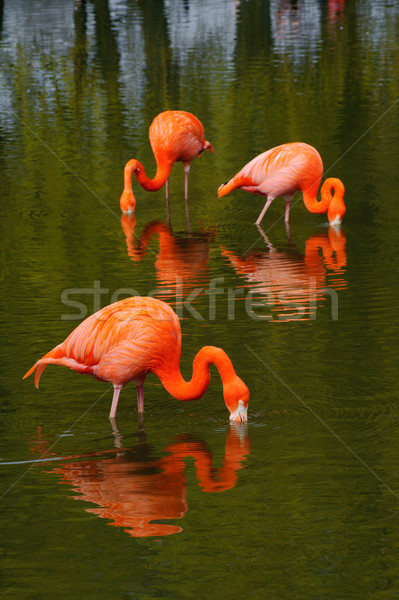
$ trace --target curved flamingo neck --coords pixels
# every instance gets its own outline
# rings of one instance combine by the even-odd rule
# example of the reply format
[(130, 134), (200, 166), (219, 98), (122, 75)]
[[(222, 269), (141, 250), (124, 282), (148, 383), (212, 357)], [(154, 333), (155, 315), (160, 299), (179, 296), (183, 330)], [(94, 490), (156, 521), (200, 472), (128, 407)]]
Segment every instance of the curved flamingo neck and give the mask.
[(162, 372), (154, 371), (161, 381), (167, 391), (175, 398), (182, 401), (198, 399), (204, 394), (208, 387), (210, 382), (210, 377), (209, 368), (210, 364), (214, 364), (218, 370), (222, 380), (223, 387), (232, 380), (237, 377), (232, 364), (228, 356), (222, 349), (211, 346), (204, 346), (196, 355), (193, 362), (193, 374), (191, 380), (187, 382), (183, 378), (178, 364), (173, 367), (169, 364), (168, 369)]
[(132, 185), (132, 175), (135, 174), (140, 185), (145, 189), (149, 191), (155, 191), (160, 189), (166, 182), (169, 176), (173, 163), (171, 163), (157, 159), (157, 170), (153, 179), (149, 179), (142, 164), (134, 158), (126, 164), (124, 174), (125, 188)]
[(132, 182), (133, 172), (136, 176), (137, 180), (142, 187), (149, 191), (155, 191), (160, 189), (166, 182), (169, 176), (173, 163), (155, 158), (157, 161), (157, 170), (153, 179), (149, 179), (142, 164), (138, 160), (134, 159), (129, 160), (125, 166), (124, 173), (124, 189), (120, 201), (121, 210), (124, 212), (130, 212), (134, 211), (136, 202), (132, 187)]
[(340, 179), (334, 178), (327, 178), (320, 189), (321, 199), (317, 201), (317, 192), (319, 184), (315, 184), (303, 190), (303, 200), (306, 207), (310, 212), (320, 214), (328, 212), (328, 217), (331, 222), (334, 219), (337, 212), (341, 214), (345, 212), (345, 207), (343, 199), (344, 195), (344, 186)]

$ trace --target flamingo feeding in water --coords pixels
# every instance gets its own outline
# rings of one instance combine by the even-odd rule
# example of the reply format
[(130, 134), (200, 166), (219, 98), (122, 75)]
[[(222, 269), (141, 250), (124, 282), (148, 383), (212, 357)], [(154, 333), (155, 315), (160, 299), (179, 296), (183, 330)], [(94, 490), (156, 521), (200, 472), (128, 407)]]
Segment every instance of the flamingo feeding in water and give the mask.
[(304, 143), (298, 142), (280, 145), (257, 156), (240, 170), (230, 181), (219, 187), (218, 194), (219, 198), (226, 195), (234, 189), (239, 188), (252, 193), (266, 196), (267, 200), (256, 222), (257, 226), (261, 222), (267, 210), (274, 199), (284, 195), (286, 200), (285, 223), (288, 224), (291, 201), (295, 192), (301, 190), (306, 208), (313, 213), (327, 213), (330, 225), (339, 225), (346, 210), (344, 202), (344, 186), (341, 180), (336, 178), (327, 178), (321, 188), (321, 200), (317, 201), (317, 192), (319, 188), (323, 172), (323, 163), (318, 151), (313, 147)]
[(132, 177), (134, 173), (141, 186), (148, 191), (158, 191), (166, 182), (166, 198), (169, 199), (168, 180), (173, 164), (178, 161), (183, 162), (185, 175), (185, 199), (188, 199), (188, 175), (191, 161), (205, 150), (214, 151), (212, 146), (204, 137), (204, 129), (202, 124), (193, 114), (183, 111), (164, 111), (155, 117), (149, 128), (149, 136), (151, 145), (157, 164), (157, 171), (153, 179), (149, 179), (142, 164), (136, 159), (128, 160), (124, 170), (124, 189), (120, 199), (121, 212), (134, 212), (136, 202), (132, 188)]
[(205, 392), (210, 382), (209, 364), (215, 364), (222, 378), (224, 401), (230, 413), (230, 420), (239, 422), (246, 421), (249, 392), (247, 386), (236, 374), (229, 358), (222, 349), (211, 346), (204, 346), (197, 354), (193, 362), (193, 377), (187, 383), (180, 374), (181, 334), (179, 318), (168, 304), (157, 299), (146, 297), (130, 297), (107, 306), (87, 318), (60, 344), (36, 362), (23, 378), (28, 377), (36, 369), (34, 385), (38, 386), (41, 375), (48, 364), (57, 364), (66, 366), (78, 372), (92, 375), (100, 380), (112, 382), (114, 391), (110, 414), (110, 418), (115, 418), (120, 391), (129, 381), (134, 381), (137, 389), (138, 411), (144, 413), (144, 397), (143, 386), (147, 375), (150, 371), (155, 374), (169, 393), (179, 400), (192, 400), (200, 398)]

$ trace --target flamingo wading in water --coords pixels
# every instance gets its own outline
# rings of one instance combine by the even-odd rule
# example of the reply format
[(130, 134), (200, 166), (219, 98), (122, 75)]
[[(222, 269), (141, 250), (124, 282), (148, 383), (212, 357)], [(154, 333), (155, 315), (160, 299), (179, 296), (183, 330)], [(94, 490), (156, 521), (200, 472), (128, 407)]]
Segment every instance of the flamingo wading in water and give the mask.
[(164, 111), (155, 117), (149, 128), (149, 136), (151, 145), (157, 164), (157, 170), (153, 179), (149, 179), (142, 164), (136, 159), (128, 160), (124, 170), (124, 189), (120, 199), (121, 212), (134, 212), (136, 202), (132, 188), (132, 177), (134, 173), (141, 186), (148, 191), (158, 191), (166, 182), (166, 198), (169, 199), (168, 180), (173, 164), (178, 161), (183, 162), (185, 175), (185, 199), (188, 199), (188, 175), (191, 161), (205, 150), (214, 151), (212, 146), (204, 137), (204, 129), (202, 124), (193, 114), (183, 111)]
[(230, 181), (219, 187), (218, 194), (219, 198), (226, 195), (234, 189), (239, 188), (252, 193), (266, 196), (267, 200), (256, 222), (259, 225), (273, 200), (278, 197), (284, 195), (286, 200), (285, 223), (288, 224), (291, 201), (295, 192), (301, 190), (306, 208), (313, 213), (327, 213), (330, 225), (339, 225), (346, 210), (344, 202), (344, 186), (341, 180), (336, 178), (327, 178), (321, 188), (321, 200), (317, 201), (317, 192), (319, 188), (323, 172), (323, 163), (318, 151), (313, 147), (305, 143), (297, 142), (280, 145), (259, 155), (243, 167)]
[(144, 412), (144, 399), (143, 386), (147, 375), (150, 371), (155, 374), (169, 393), (179, 400), (192, 400), (200, 398), (205, 392), (210, 382), (209, 364), (215, 364), (222, 378), (224, 401), (230, 413), (230, 420), (239, 422), (246, 421), (249, 392), (247, 386), (236, 374), (230, 359), (222, 349), (211, 346), (204, 346), (194, 358), (192, 379), (187, 383), (180, 374), (181, 334), (179, 318), (169, 305), (160, 300), (147, 297), (130, 297), (107, 306), (88, 317), (60, 344), (37, 361), (23, 378), (27, 377), (35, 371), (35, 385), (38, 386), (41, 375), (48, 364), (56, 364), (66, 366), (80, 373), (90, 374), (100, 380), (111, 382), (115, 388), (109, 418), (115, 418), (120, 391), (130, 380), (136, 383), (139, 414)]

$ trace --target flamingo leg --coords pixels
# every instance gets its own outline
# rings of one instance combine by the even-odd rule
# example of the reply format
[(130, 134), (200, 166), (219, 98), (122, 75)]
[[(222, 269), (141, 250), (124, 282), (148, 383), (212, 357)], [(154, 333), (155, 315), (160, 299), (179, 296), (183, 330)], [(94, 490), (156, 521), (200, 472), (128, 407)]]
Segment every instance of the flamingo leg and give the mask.
[(118, 385), (114, 385), (114, 391), (111, 408), (109, 416), (110, 419), (115, 418), (118, 403), (119, 397), (120, 392), (122, 388), (122, 386)]
[(191, 228), (190, 223), (189, 212), (188, 201), (189, 200), (185, 199), (185, 208), (186, 214), (187, 232), (190, 233), (191, 233)]
[(275, 197), (268, 197), (263, 209), (260, 214), (256, 222), (256, 225), (259, 225), (263, 218), (267, 210), (272, 202), (274, 198)]
[(137, 395), (138, 413), (144, 413), (144, 388), (143, 384), (136, 384)]
[(289, 221), (289, 219), (290, 207), (293, 196), (293, 194), (288, 194), (286, 195), (285, 196), (286, 203), (285, 214), (285, 224), (288, 225)]
[(190, 168), (190, 164), (188, 163), (184, 163), (185, 182), (185, 200), (189, 199), (188, 198), (188, 175)]
[(166, 199), (168, 202), (169, 198), (169, 179), (167, 179), (166, 182), (165, 187), (166, 195)]

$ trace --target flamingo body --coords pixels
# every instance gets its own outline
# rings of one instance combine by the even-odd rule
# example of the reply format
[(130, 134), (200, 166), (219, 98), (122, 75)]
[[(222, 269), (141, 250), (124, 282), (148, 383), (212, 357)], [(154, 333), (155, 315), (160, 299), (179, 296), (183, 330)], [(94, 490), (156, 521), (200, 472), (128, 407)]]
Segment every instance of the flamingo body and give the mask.
[(338, 178), (327, 178), (321, 189), (321, 200), (317, 201), (316, 197), (323, 173), (323, 164), (319, 152), (313, 147), (305, 143), (298, 142), (280, 145), (257, 156), (247, 164), (228, 182), (220, 187), (218, 191), (218, 197), (222, 197), (237, 188), (256, 194), (266, 196), (267, 201), (255, 224), (260, 223), (272, 201), (279, 196), (285, 196), (286, 203), (285, 221), (288, 225), (290, 206), (293, 195), (296, 191), (302, 191), (305, 205), (310, 212), (317, 213), (327, 213), (330, 224), (340, 224), (346, 210), (344, 202), (344, 185)]
[(198, 353), (193, 362), (193, 376), (190, 382), (186, 382), (180, 374), (181, 334), (179, 319), (170, 306), (164, 302), (153, 298), (141, 297), (131, 297), (105, 307), (84, 320), (64, 341), (36, 362), (23, 378), (29, 376), (36, 368), (35, 383), (37, 388), (42, 372), (48, 364), (56, 364), (66, 366), (78, 372), (92, 375), (100, 380), (111, 382), (115, 388), (110, 417), (115, 417), (120, 391), (129, 381), (134, 381), (137, 387), (138, 407), (139, 412), (144, 412), (143, 387), (146, 376), (150, 371), (158, 376), (165, 388), (178, 400), (190, 400), (202, 397), (210, 382), (209, 367), (211, 363), (217, 366), (223, 382), (223, 392), (226, 405), (230, 412), (230, 420), (246, 421), (249, 396), (248, 388), (236, 374), (229, 358), (222, 349), (211, 346), (204, 346)]
[[(151, 145), (157, 164), (157, 171), (153, 179), (149, 179), (145, 172), (143, 165), (135, 159), (129, 160), (125, 167), (124, 174), (124, 190), (121, 196), (120, 203), (122, 212), (133, 212), (136, 203), (132, 188), (132, 175), (135, 174), (138, 181), (143, 188), (150, 191), (159, 190), (163, 185), (167, 184), (170, 172), (174, 163), (179, 161), (184, 163), (185, 177), (185, 198), (188, 198), (188, 175), (191, 161), (205, 150), (213, 150), (212, 145), (205, 139), (203, 126), (199, 119), (189, 112), (181, 111), (164, 111), (155, 117), (149, 128), (149, 136)], [(168, 184), (165, 192), (168, 199)]]

